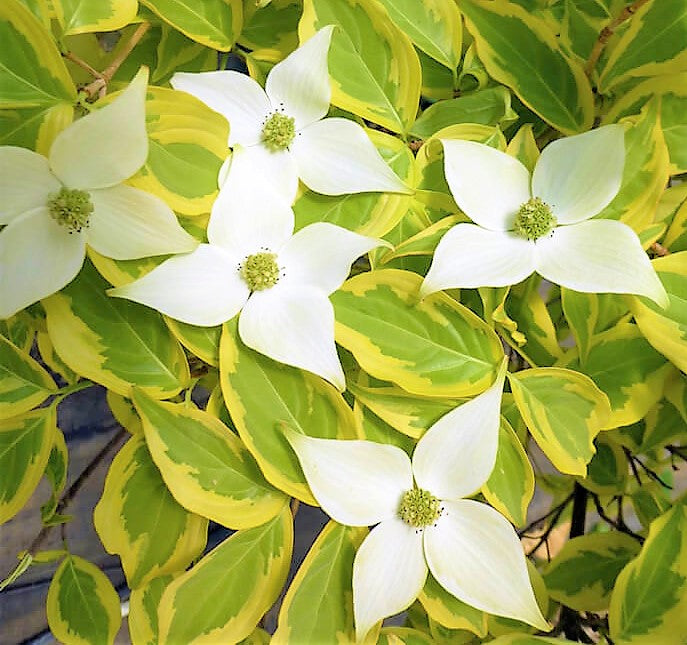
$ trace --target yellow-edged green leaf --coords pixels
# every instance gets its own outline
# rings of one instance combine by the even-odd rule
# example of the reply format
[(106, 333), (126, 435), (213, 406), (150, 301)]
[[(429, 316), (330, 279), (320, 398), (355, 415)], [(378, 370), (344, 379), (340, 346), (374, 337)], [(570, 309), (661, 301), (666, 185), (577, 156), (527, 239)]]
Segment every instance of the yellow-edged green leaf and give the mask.
[(603, 123), (612, 123), (625, 116), (639, 113), (641, 107), (652, 97), (660, 97), (660, 123), (669, 153), (671, 165), (671, 174), (687, 172), (687, 124), (684, 117), (687, 106), (687, 72), (680, 73), (662, 76), (645, 80), (628, 92), (621, 94), (603, 119)]
[(353, 619), (352, 576), (353, 562), (357, 549), (367, 534), (367, 530), (359, 527), (347, 527), (330, 521), (316, 539), (288, 589), (280, 610), (277, 629), (271, 641), (272, 645), (283, 645), (297, 643), (355, 642)]
[(79, 376), (63, 362), (56, 352), (47, 330), (40, 329), (36, 334), (36, 341), (42, 362), (53, 372), (57, 374), (65, 380), (67, 384), (74, 384), (79, 380)]
[(161, 36), (157, 48), (157, 64), (151, 74), (151, 82), (158, 84), (166, 83), (175, 71), (193, 72), (210, 71), (217, 69), (217, 52), (188, 38), (175, 29), (163, 23), (161, 27)]
[(128, 396), (132, 385), (140, 387), (150, 395), (159, 398), (175, 396), (187, 383), (189, 378), (188, 366), (182, 348), (166, 327), (159, 313), (136, 303), (108, 296), (105, 291), (109, 286), (87, 261), (79, 275), (63, 290), (42, 301), (47, 314), (48, 333), (60, 358), (72, 369), (86, 377), (107, 387), (124, 396)]
[(33, 345), (36, 332), (36, 325), (37, 321), (29, 314), (27, 310), (24, 310), (7, 319), (0, 321), (0, 335), (3, 336), (17, 347), (27, 353), (31, 351)]
[(0, 145), (13, 145), (28, 148), (47, 156), (53, 141), (57, 134), (68, 126), (73, 121), (74, 109), (70, 103), (61, 102), (56, 104), (46, 104), (39, 107), (8, 110), (0, 109)]
[(213, 645), (239, 641), (251, 633), (260, 619), (276, 600), (288, 574), (293, 545), (293, 519), (287, 505), (278, 516), (261, 526), (236, 532), (199, 561), (193, 568), (173, 581), (165, 590), (159, 605), (160, 643), (193, 643), (197, 645)]
[(0, 334), (0, 420), (19, 415), (42, 403), (49, 396), (57, 390), (57, 386), (46, 370), (26, 352), (16, 346)]
[[(329, 196), (306, 190), (297, 200), (293, 208), (296, 219), (296, 230), (312, 223), (324, 221), (344, 227), (363, 235), (374, 237), (382, 237), (394, 228), (406, 212), (411, 199), (408, 195), (372, 192)], [(414, 158), (410, 151), (400, 139), (375, 130), (368, 130), (368, 135), (388, 164), (407, 185), (414, 185)]]
[(652, 263), (669, 295), (669, 307), (662, 309), (644, 298), (632, 298), (631, 308), (638, 326), (642, 333), (655, 349), (659, 351), (684, 372), (687, 371), (687, 250), (653, 260)]
[(380, 630), (379, 639), (376, 645), (434, 645), (435, 641), (431, 636), (419, 630), (407, 627), (395, 627), (385, 627)]
[(210, 48), (222, 51), (229, 51), (234, 44), (241, 30), (242, 24), (242, 0), (140, 0), (142, 5), (153, 11), (156, 15), (189, 38)]
[[(410, 456), (412, 455), (416, 442), (410, 437), (398, 431), (362, 404), (356, 399), (353, 410), (356, 423), (356, 429), (358, 433), (358, 438), (383, 444), (393, 445), (400, 448)], [(367, 382), (366, 376), (361, 371), (361, 380)]]
[(185, 347), (195, 355), (211, 366), (216, 367), (219, 365), (219, 343), (221, 332), (221, 326), (209, 327), (203, 327), (192, 325), (175, 320), (171, 318), (165, 317), (165, 321), (174, 335), (180, 342)]
[(61, 102), (73, 103), (76, 99), (76, 90), (50, 32), (46, 28), (19, 0), (4, 0), (0, 5), (0, 86), (0, 104), (5, 108), (52, 106)]
[(516, 633), (506, 634), (488, 642), (491, 645), (561, 645), (561, 643), (574, 643), (566, 639), (541, 637), (528, 634)]
[(600, 92), (605, 93), (622, 81), (631, 77), (654, 76), (685, 71), (687, 64), (687, 7), (682, 0), (650, 0), (632, 15), (629, 25), (620, 38), (609, 48), (607, 61), (600, 75), (598, 85)]
[(126, 26), (135, 19), (138, 8), (138, 0), (100, 0), (96, 2), (80, 0), (50, 0), (53, 10), (62, 30), (64, 36), (92, 32), (114, 31)]
[(644, 453), (658, 449), (668, 444), (674, 443), (681, 444), (687, 441), (687, 426), (683, 417), (677, 407), (668, 400), (664, 398), (648, 412), (644, 420), (644, 431), (642, 437), (642, 442), (638, 452)]
[[(687, 199), (683, 203), (676, 208), (668, 229), (661, 243), (672, 252), (687, 251)], [(680, 184), (675, 187), (684, 187), (687, 191), (687, 184)], [(672, 189), (667, 189), (664, 194), (665, 195)]]
[(428, 573), (426, 582), (418, 598), (430, 618), (447, 628), (467, 630), (481, 638), (487, 635), (487, 614), (463, 602), (445, 590), (436, 580), (431, 573)]
[(662, 643), (682, 643), (687, 637), (687, 623), (684, 619), (687, 608), (687, 507), (683, 504), (678, 504), (651, 524), (648, 537), (638, 557), (628, 564), (618, 576), (611, 598), (609, 617), (610, 634), (614, 642), (651, 645)]
[(117, 394), (111, 390), (108, 390), (106, 396), (107, 403), (116, 421), (132, 435), (139, 435), (143, 436), (143, 429), (141, 420), (137, 413), (133, 404), (129, 399)]
[(134, 186), (154, 194), (164, 200), (173, 210), (186, 215), (197, 215), (209, 212), (217, 193), (217, 176), (222, 163), (228, 154), (227, 142), (229, 131), (226, 119), (189, 94), (164, 88), (149, 87), (146, 104), (146, 119), (149, 142), (149, 152), (145, 165), (128, 181)]
[(523, 526), (526, 522), (528, 506), (533, 496), (535, 483), (533, 470), (523, 446), (512, 428), (503, 416), (500, 424), (498, 449), (495, 466), (487, 481), (481, 490), (487, 501), (509, 519), (515, 526)]
[(533, 276), (512, 288), (505, 302), (504, 314), (517, 325), (517, 331), (524, 336), (525, 344), (516, 348), (532, 365), (541, 366), (550, 366), (560, 358), (563, 352), (558, 343), (555, 328), (546, 304), (538, 287), (541, 281), (537, 274)]
[(631, 125), (625, 132), (625, 162), (620, 190), (611, 203), (598, 214), (598, 218), (620, 220), (639, 233), (652, 223), (655, 210), (659, 199), (668, 181), (670, 168), (668, 150), (665, 143), (660, 121), (659, 101), (655, 98), (643, 108), (640, 116), (628, 119)]
[(396, 430), (416, 439), (420, 437), (440, 418), (460, 403), (454, 399), (430, 398), (412, 395), (397, 386), (389, 385), (382, 387), (365, 387), (351, 382), (349, 389), (360, 402)]
[(287, 497), (266, 482), (253, 458), (241, 441), (220, 421), (209, 413), (181, 404), (155, 401), (137, 389), (133, 391), (133, 401), (142, 419), (146, 440), (153, 458), (171, 492), (184, 507), (225, 526), (235, 529), (251, 528), (264, 523), (276, 516), (287, 502)]
[(468, 309), (443, 293), (432, 294), (419, 303), (418, 293), (422, 278), (415, 273), (386, 269), (361, 274), (347, 281), (331, 298), (334, 305), (336, 320), (335, 333), (337, 342), (352, 352), (363, 369), (376, 378), (393, 382), (413, 394), (450, 397), (469, 396), (483, 391), (493, 381), (503, 354), (501, 345), (493, 330)]
[(618, 574), (639, 552), (640, 546), (638, 541), (623, 533), (614, 532), (592, 534), (576, 537), (566, 542), (561, 550), (546, 568), (543, 574), (549, 593), (553, 599), (579, 611), (602, 611), (608, 609), (611, 594)]
[(648, 528), (657, 518), (670, 509), (674, 505), (666, 493), (666, 489), (656, 482), (652, 481), (647, 482), (645, 481), (640, 488), (633, 493), (631, 497), (632, 505), (634, 511), (643, 528)]
[(630, 425), (643, 418), (651, 407), (661, 398), (666, 380), (676, 369), (651, 347), (636, 325), (621, 323), (595, 336), (591, 344), (586, 363), (581, 367), (575, 352), (571, 352), (560, 361), (561, 366), (580, 371), (589, 376), (608, 397), (611, 407), (611, 414), (603, 428), (612, 428)]
[(302, 11), (300, 0), (272, 0), (265, 6), (255, 2), (248, 1), (244, 2), (244, 15), (243, 28), (238, 40), (240, 44), (252, 50), (272, 51), (279, 54), (279, 60), (298, 47), (298, 24)]
[(421, 255), (433, 255), (435, 249), (443, 235), (458, 222), (463, 221), (462, 216), (448, 216), (429, 226), (423, 228), (417, 233), (408, 237), (393, 249), (385, 252), (380, 259), (380, 264), (385, 264), (398, 258)]
[(513, 137), (509, 142), (506, 151), (508, 154), (516, 158), (532, 173), (540, 154), (533, 132), (533, 125), (528, 123), (521, 126)]
[(588, 376), (575, 371), (558, 368), (535, 368), (508, 375), (516, 404), (528, 428), (540, 447), (557, 469), (564, 473), (585, 476), (587, 471), (587, 466), (595, 451), (593, 440), (601, 429), (606, 425), (609, 413), (609, 406), (607, 398)]
[(577, 345), (580, 364), (584, 365), (589, 352), (591, 342), (596, 330), (596, 323), (598, 318), (599, 300), (596, 294), (583, 293), (562, 287), (561, 292), (562, 307), (569, 326)]
[(609, 21), (611, 17), (607, 8), (600, 2), (593, 0), (589, 2), (580, 2), (576, 0), (564, 0), (564, 11), (561, 21), (561, 40), (578, 58), (582, 63), (587, 60), (602, 30)]
[(129, 601), (128, 627), (131, 640), (133, 645), (159, 645), (158, 607), (162, 594), (173, 578), (170, 574), (154, 578), (146, 585), (131, 590)]
[(57, 569), (49, 587), (46, 606), (48, 623), (53, 634), (64, 645), (112, 645), (121, 623), (121, 614), (119, 598), (107, 576), (95, 565), (78, 556), (68, 555)]
[(415, 49), (420, 63), (422, 80), (421, 92), (422, 96), (432, 100), (450, 99), (454, 97), (457, 83), (453, 71), (442, 65), (419, 49)]
[(445, 127), (461, 123), (473, 123), (494, 126), (506, 127), (517, 119), (517, 114), (511, 109), (511, 94), (507, 88), (499, 85), (453, 99), (439, 101), (429, 106), (415, 122), (409, 133), (423, 139), (429, 138)]
[(599, 435), (595, 441), (596, 452), (588, 464), (587, 475), (581, 482), (584, 487), (598, 495), (620, 495), (625, 493), (628, 471), (628, 464), (627, 459), (620, 445), (605, 435)]
[(517, 94), (521, 101), (551, 125), (565, 134), (579, 133), (591, 128), (594, 115), (593, 97), (590, 85), (581, 65), (567, 56), (561, 48), (552, 30), (544, 20), (513, 3), (505, 0), (496, 0), (486, 3), (473, 0), (459, 0), (458, 5), (465, 17), (467, 26), (474, 38), (478, 54), (490, 75), (499, 82), (509, 87)]
[(453, 0), (380, 0), (381, 4), (385, 7), (394, 23), (410, 38), (415, 45), (438, 62), (452, 70), (456, 70), (461, 58), (462, 32), (462, 24), (460, 15)]
[(325, 438), (355, 438), (354, 421), (351, 410), (337, 390), (322, 379), (304, 371), (278, 363), (246, 347), (240, 340), (237, 330), (237, 319), (225, 323), (220, 343), (220, 380), (226, 406), (241, 438), (256, 460), (265, 477), (271, 484), (306, 503), (317, 505), (309, 489), (297, 458), (284, 436), (283, 430), (285, 425), (309, 435)]
[(52, 446), (45, 470), (45, 475), (50, 483), (52, 491), (50, 499), (46, 503), (41, 506), (41, 518), (44, 524), (49, 523), (57, 508), (60, 495), (66, 484), (67, 477), (68, 457), (68, 451), (63, 433), (57, 428), (55, 428), (53, 445)]
[(30, 498), (42, 476), (49, 458), (57, 429), (55, 406), (32, 411), (0, 422), (0, 524), (14, 516)]
[(207, 539), (207, 520), (186, 510), (172, 496), (154, 463), (142, 436), (138, 435), (130, 438), (117, 455), (109, 468), (102, 496), (94, 510), (94, 524), (100, 538), (107, 551), (120, 556), (130, 588), (139, 588), (158, 576), (184, 571), (189, 564), (203, 552)]
[(303, 15), (299, 24), (299, 35), (302, 42), (324, 26), (332, 24), (338, 27), (333, 34), (329, 54), (329, 72), (332, 83), (332, 100), (333, 104), (398, 133), (406, 133), (414, 121), (419, 101), (421, 78), (420, 64), (410, 39), (392, 21), (387, 12), (377, 0), (305, 0)]

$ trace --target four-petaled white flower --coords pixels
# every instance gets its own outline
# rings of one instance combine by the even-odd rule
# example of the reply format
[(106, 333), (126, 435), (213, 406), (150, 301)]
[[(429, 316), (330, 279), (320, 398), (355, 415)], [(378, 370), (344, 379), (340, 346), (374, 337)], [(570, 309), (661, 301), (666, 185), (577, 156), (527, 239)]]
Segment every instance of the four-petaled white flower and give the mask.
[(551, 282), (580, 292), (636, 294), (646, 296), (664, 307), (668, 302), (667, 295), (635, 233), (630, 227), (619, 221), (592, 218), (612, 201), (621, 185), (625, 156), (623, 126), (609, 125), (583, 134), (557, 140), (546, 147), (537, 162), (532, 175), (518, 159), (485, 145), (469, 141), (443, 140), (445, 176), (456, 203), (476, 224), (461, 223), (448, 230), (437, 247), (431, 267), (421, 287), (421, 297), (446, 288), (500, 287), (518, 283), (535, 271)]
[(521, 620), (543, 630), (551, 629), (538, 607), (529, 581), (524, 554), (514, 529), (504, 517), (486, 504), (464, 498), (476, 492), (487, 480), (494, 466), (497, 453), (501, 395), (505, 373), (505, 361), (496, 381), (487, 391), (445, 415), (431, 427), (417, 443), (411, 461), (401, 448), (365, 441), (347, 441), (312, 438), (286, 428), (286, 436), (298, 457), (313, 495), (325, 512), (341, 524), (352, 526), (377, 525), (364, 540), (355, 557), (353, 571), (353, 601), (357, 640), (361, 641), (379, 620), (402, 611), (412, 603), (424, 586), (428, 570), (445, 589), (464, 602), (487, 612)]
[[(249, 76), (233, 71), (222, 71), (198, 73), (176, 73), (170, 82), (174, 88), (190, 93), (227, 118), (230, 124), (229, 146), (245, 148), (245, 155), (232, 159), (227, 180), (236, 185), (231, 176), (239, 163), (248, 165), (253, 173), (263, 177), (264, 187), (271, 186), (290, 204), (295, 197), (299, 177), (308, 187), (317, 192), (332, 195), (370, 191), (411, 192), (386, 164), (359, 124), (345, 118), (323, 118), (328, 112), (331, 96), (327, 58), (333, 27), (329, 26), (320, 30), (311, 38), (274, 67), (267, 76), (265, 90)], [(224, 184), (226, 167), (220, 173), (220, 185)]]
[(127, 298), (154, 308), (180, 321), (199, 326), (214, 326), (229, 320), (240, 311), (238, 328), (241, 339), (248, 346), (277, 361), (308, 370), (325, 378), (341, 390), (345, 390), (345, 378), (335, 348), (333, 307), (328, 296), (342, 285), (348, 275), (353, 261), (376, 246), (388, 244), (382, 240), (366, 237), (328, 223), (314, 223), (294, 233), (294, 213), (281, 197), (270, 191), (260, 193), (259, 180), (247, 165), (241, 165), (236, 191), (221, 191), (214, 205), (208, 229), (209, 244), (201, 244), (193, 253), (172, 257), (133, 283), (109, 291), (110, 295)]
[(9, 317), (31, 304), (63, 288), (77, 275), (83, 263), (87, 245), (103, 255), (117, 259), (132, 259), (155, 255), (191, 251), (198, 242), (179, 225), (172, 210), (157, 197), (122, 183), (142, 166), (148, 154), (148, 140), (145, 128), (145, 100), (148, 72), (144, 67), (124, 91), (108, 105), (74, 122), (57, 135), (47, 157), (23, 148), (11, 146), (0, 147), (0, 224), (7, 226), (0, 232), (0, 319)]

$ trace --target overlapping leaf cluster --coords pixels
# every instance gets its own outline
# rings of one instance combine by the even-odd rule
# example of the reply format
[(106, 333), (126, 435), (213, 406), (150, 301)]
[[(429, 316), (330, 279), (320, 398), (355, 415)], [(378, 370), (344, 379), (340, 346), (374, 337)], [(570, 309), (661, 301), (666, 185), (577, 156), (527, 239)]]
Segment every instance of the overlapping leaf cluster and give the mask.
[[(64, 288), (0, 321), (0, 522), (19, 513), (45, 475), (54, 492), (41, 509), (46, 528), (69, 521), (62, 511), (70, 455), (55, 412), (69, 394), (97, 382), (107, 388), (111, 411), (130, 435), (113, 460), (93, 521), (106, 550), (120, 556), (130, 590), (128, 622), (133, 643), (354, 643), (353, 575), (356, 552), (368, 534), (366, 527), (328, 523), (287, 586), (293, 543), (293, 515), (299, 503), (318, 504), (294, 447), (298, 436), (378, 442), (412, 455), (422, 435), (447, 413), (493, 386), (505, 352), (509, 358), (494, 469), (474, 496), (492, 506), (541, 545), (557, 530), (571, 537), (553, 557), (530, 547), (529, 576), (541, 611), (555, 627), (554, 636), (534, 636), (535, 627), (480, 610), (454, 597), (430, 574), (403, 626), (370, 630), (366, 643), (530, 643), (594, 632), (617, 643), (679, 643), (687, 637), (687, 515), (678, 467), (687, 459), (687, 163), (687, 7), (683, 0), (144, 0), (100, 2), (5, 0), (0, 8), (0, 144), (45, 155), (59, 181), (52, 145), (71, 124), (118, 101), (103, 95), (141, 84), (142, 65), (150, 70), (144, 105), (148, 154), (117, 190), (143, 190), (177, 214), (177, 245), (205, 243), (232, 124), (193, 96), (169, 87), (174, 72), (208, 72), (241, 62), (261, 85), (272, 67), (322, 29), (334, 24), (327, 65), (333, 94), (329, 116), (360, 123), (384, 160), (410, 191), (323, 195), (301, 184), (292, 205), (296, 232), (322, 221), (385, 242), (354, 264), (353, 275), (329, 297), (346, 388), (343, 394), (318, 375), (276, 361), (244, 344), (237, 316), (222, 325), (201, 327), (166, 317), (143, 305), (107, 295), (147, 274), (168, 256), (112, 253), (111, 240), (87, 241), (85, 264)], [(441, 238), (471, 216), (459, 208), (444, 171), (445, 141), (477, 142), (513, 156), (531, 172), (547, 142), (618, 122), (624, 129), (624, 168), (620, 189), (594, 220), (619, 220), (637, 234), (669, 299), (666, 307), (633, 293), (583, 293), (545, 281), (535, 273), (515, 285), (454, 289), (420, 298), (420, 288)], [(28, 551), (3, 586), (13, 583), (27, 567), (59, 560), (47, 600), (48, 624), (62, 643), (111, 643), (121, 624), (120, 600), (104, 573), (65, 544), (65, 551)], [(17, 258), (7, 228), (0, 231), (0, 293), (13, 294), (6, 267)], [(551, 512), (535, 527), (527, 522), (535, 485), (549, 495)], [(209, 521), (236, 531), (212, 551), (206, 549)], [(275, 633), (270, 635), (258, 624), (284, 591)], [(28, 257), (25, 284), (31, 285), (31, 265), (50, 271), (39, 257)], [(210, 394), (201, 410), (191, 399), (191, 392)], [(154, 253), (192, 250), (167, 246)]]

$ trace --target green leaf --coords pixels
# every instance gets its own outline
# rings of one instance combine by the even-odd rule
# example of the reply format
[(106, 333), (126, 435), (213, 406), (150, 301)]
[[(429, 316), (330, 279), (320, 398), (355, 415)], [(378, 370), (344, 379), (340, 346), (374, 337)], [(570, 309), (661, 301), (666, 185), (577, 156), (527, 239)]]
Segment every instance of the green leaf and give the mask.
[(605, 434), (597, 437), (595, 441), (596, 452), (588, 465), (587, 477), (581, 480), (583, 486), (598, 495), (619, 495), (624, 494), (628, 473), (628, 466), (627, 459), (620, 445)]
[(241, 30), (243, 17), (241, 0), (140, 0), (142, 5), (153, 11), (156, 15), (189, 38), (210, 48), (222, 51), (229, 51), (234, 44)]
[(666, 444), (687, 442), (687, 427), (684, 419), (679, 410), (669, 400), (664, 399), (651, 409), (645, 417), (645, 427), (639, 452), (645, 453), (659, 449)]
[(109, 286), (87, 261), (78, 276), (63, 290), (42, 301), (47, 314), (48, 332), (59, 356), (72, 369), (84, 376), (107, 387), (124, 396), (129, 396), (132, 385), (139, 386), (151, 396), (158, 398), (172, 397), (185, 387), (189, 378), (188, 366), (182, 348), (170, 333), (159, 314), (153, 310), (133, 302), (107, 296), (106, 290)]
[(0, 524), (14, 516), (31, 497), (42, 476), (49, 458), (57, 428), (55, 406), (35, 410), (0, 422)]
[(343, 439), (356, 437), (352, 412), (338, 391), (322, 379), (304, 371), (278, 363), (246, 347), (239, 339), (236, 318), (224, 325), (220, 346), (220, 382), (227, 408), (242, 440), (257, 462), (267, 481), (278, 488), (308, 504), (317, 505), (308, 487), (297, 457), (282, 433), (285, 425), (312, 436)]
[(0, 41), (3, 45), (0, 49), (0, 104), (5, 108), (52, 106), (61, 102), (73, 103), (76, 99), (76, 91), (60, 54), (51, 35), (43, 24), (18, 0), (4, 0), (0, 5)]
[(687, 307), (687, 293), (684, 288), (687, 281), (687, 250), (653, 260), (652, 263), (669, 296), (669, 306), (664, 310), (644, 298), (637, 297), (631, 298), (631, 308), (639, 329), (652, 346), (673, 362), (682, 372), (687, 371)]
[(178, 501), (186, 508), (225, 526), (235, 529), (251, 528), (264, 523), (279, 514), (288, 499), (267, 483), (254, 460), (241, 441), (220, 421), (209, 413), (181, 404), (158, 402), (138, 390), (133, 391), (133, 401), (142, 419), (147, 444), (167, 486)]
[(0, 419), (4, 419), (22, 414), (40, 404), (53, 393), (57, 392), (57, 386), (46, 370), (26, 352), (17, 347), (3, 336), (0, 336)]
[(639, 542), (628, 535), (614, 531), (615, 532), (591, 534), (573, 538), (567, 541), (559, 552), (546, 568), (543, 575), (548, 591), (552, 598), (578, 611), (602, 611), (608, 609), (610, 598), (617, 576), (630, 560), (638, 554), (640, 547)]
[(134, 20), (137, 14), (138, 4), (136, 0), (100, 0), (96, 2), (85, 2), (81, 0), (51, 0), (51, 4), (61, 28), (63, 36), (83, 33), (94, 32), (114, 31), (123, 28)]
[(541, 18), (510, 2), (498, 0), (486, 3), (473, 0), (459, 0), (458, 5), (465, 17), (467, 26), (474, 38), (479, 56), (490, 75), (499, 82), (509, 87), (517, 94), (521, 101), (548, 123), (563, 133), (568, 135), (582, 132), (591, 129), (594, 116), (593, 96), (589, 82), (580, 64), (570, 59), (563, 51), (549, 25)]
[(268, 50), (273, 51), (280, 55), (279, 60), (298, 47), (298, 38), (297, 29), (302, 10), (300, 0), (271, 0), (268, 5), (262, 6), (255, 2), (244, 2), (244, 24), (239, 40), (240, 45), (252, 50)]
[(622, 221), (639, 233), (654, 221), (654, 214), (660, 197), (668, 181), (670, 168), (668, 150), (666, 146), (660, 120), (660, 102), (656, 98), (647, 103), (638, 117), (626, 119), (631, 126), (625, 130), (625, 162), (621, 187), (614, 199), (596, 216), (600, 219), (614, 219)]
[(674, 642), (678, 643), (687, 638), (687, 623), (684, 618), (687, 607), (687, 510), (683, 504), (678, 504), (651, 523), (648, 537), (638, 557), (628, 564), (619, 575), (612, 594), (609, 615), (610, 635), (615, 642), (649, 644)]
[(129, 181), (133, 186), (154, 194), (161, 198), (175, 211), (192, 216), (209, 212), (217, 195), (217, 176), (222, 163), (228, 155), (227, 145), (229, 130), (226, 119), (189, 94), (164, 88), (149, 87), (146, 103), (146, 124), (149, 140), (149, 152), (146, 162)]
[(449, 411), (455, 408), (458, 403), (455, 399), (434, 398), (414, 396), (397, 386), (391, 385), (380, 387), (366, 387), (352, 382), (348, 387), (358, 401), (396, 430), (416, 439), (420, 438), (424, 432)]
[(387, 269), (361, 274), (348, 280), (331, 298), (334, 305), (336, 320), (335, 332), (337, 342), (353, 353), (360, 366), (369, 374), (380, 379), (393, 382), (412, 394), (449, 397), (469, 396), (483, 391), (494, 379), (503, 354), (501, 346), (493, 330), (468, 309), (443, 293), (434, 294), (418, 302), (421, 277), (409, 272)]
[(495, 465), (487, 481), (481, 491), (488, 502), (517, 526), (525, 526), (528, 506), (533, 496), (535, 483), (533, 470), (523, 446), (509, 423), (502, 416), (500, 425), (498, 450)]
[(379, 0), (386, 9), (394, 23), (411, 39), (414, 44), (428, 55), (446, 67), (455, 71), (461, 59), (462, 31), (462, 24), (460, 14), (452, 0)]
[(191, 643), (205, 645), (240, 641), (251, 633), (260, 619), (276, 600), (288, 574), (293, 544), (293, 520), (287, 505), (277, 517), (259, 527), (238, 531), (205, 556), (190, 570), (173, 581), (164, 591), (159, 607), (160, 643)]
[(376, 645), (433, 645), (435, 642), (431, 636), (419, 630), (406, 627), (397, 627), (385, 627), (380, 630), (379, 639)]
[(214, 367), (219, 366), (219, 344), (221, 332), (221, 326), (207, 327), (203, 327), (192, 325), (175, 320), (171, 318), (165, 317), (165, 321), (170, 330), (183, 346), (206, 363)]
[(146, 585), (131, 590), (129, 601), (128, 627), (133, 645), (159, 645), (158, 608), (163, 592), (174, 578), (171, 574), (154, 578)]
[(436, 580), (431, 573), (428, 573), (426, 582), (418, 598), (430, 618), (447, 628), (467, 630), (481, 638), (487, 635), (487, 614), (463, 602), (445, 590)]
[(55, 638), (66, 645), (75, 645), (112, 644), (121, 624), (121, 614), (119, 597), (105, 574), (93, 564), (77, 556), (68, 555), (57, 569), (49, 587), (46, 606), (48, 623)]
[(217, 52), (188, 38), (175, 29), (163, 23), (161, 27), (161, 36), (157, 48), (157, 64), (151, 74), (151, 82), (158, 84), (166, 83), (175, 71), (193, 72), (212, 71), (217, 68)]
[(415, 118), (419, 100), (421, 80), (420, 63), (410, 40), (393, 22), (381, 4), (362, 0), (305, 0), (299, 31), (301, 42), (310, 37), (317, 31), (330, 24), (338, 26), (333, 35), (329, 53), (329, 72), (332, 85), (332, 104), (398, 133), (406, 134)]
[(24, 108), (13, 110), (0, 109), (0, 145), (11, 145), (28, 148), (47, 156), (55, 136), (73, 121), (74, 108), (70, 103), (60, 102), (56, 104), (46, 104), (33, 108)]
[(560, 362), (561, 366), (580, 371), (589, 376), (608, 397), (611, 405), (611, 413), (604, 429), (630, 425), (643, 418), (661, 397), (666, 379), (674, 372), (674, 368), (657, 352), (651, 346), (643, 336), (637, 326), (627, 323), (619, 323), (612, 328), (594, 336), (586, 363), (581, 368), (574, 352), (569, 353)]
[(290, 585), (280, 609), (277, 629), (271, 641), (272, 645), (286, 645), (290, 643), (354, 642), (355, 636), (353, 621), (352, 577), (353, 562), (356, 551), (367, 534), (367, 530), (359, 527), (347, 527), (330, 521), (321, 532), (313, 544)]
[[(296, 220), (296, 230), (315, 222), (329, 222), (371, 237), (382, 237), (397, 225), (407, 210), (411, 199), (408, 195), (372, 192), (348, 194), (337, 196), (323, 195), (306, 189), (299, 197), (293, 207)], [(414, 158), (407, 146), (399, 138), (374, 130), (367, 130), (368, 135), (377, 148), (381, 155), (398, 176), (409, 185), (414, 184)]]
[(651, 0), (636, 11), (629, 22), (629, 26), (618, 40), (609, 48), (607, 61), (599, 77), (598, 88), (603, 93), (607, 93), (613, 87), (630, 77), (654, 76), (684, 71), (687, 64), (687, 7), (682, 0)]
[(45, 470), (45, 475), (50, 483), (52, 491), (50, 499), (46, 503), (41, 506), (41, 518), (44, 524), (47, 524), (55, 514), (59, 500), (60, 495), (66, 484), (67, 477), (68, 457), (68, 451), (63, 433), (57, 428), (55, 428), (54, 441)]
[(410, 133), (425, 140), (447, 126), (461, 123), (474, 123), (505, 128), (517, 119), (517, 115), (511, 108), (511, 93), (506, 87), (500, 85), (452, 99), (439, 101), (429, 106), (418, 118), (410, 129)]
[(585, 476), (588, 464), (595, 451), (593, 440), (606, 423), (609, 413), (609, 405), (606, 397), (590, 378), (578, 372), (557, 368), (534, 368), (508, 375), (516, 404), (528, 428), (540, 447), (557, 469), (564, 473)]
[(109, 468), (102, 496), (94, 510), (94, 524), (100, 538), (108, 552), (119, 555), (130, 587), (134, 589), (145, 585), (154, 578), (165, 574), (183, 572), (190, 563), (202, 553), (207, 540), (207, 520), (191, 513), (178, 504), (166, 486), (141, 436), (134, 436), (122, 447)]
[(684, 117), (687, 106), (687, 71), (681, 73), (650, 78), (642, 82), (628, 92), (621, 94), (603, 119), (603, 124), (616, 122), (621, 117), (638, 113), (641, 107), (653, 97), (660, 97), (660, 124), (669, 153), (671, 164), (671, 174), (683, 173), (687, 171), (687, 123)]

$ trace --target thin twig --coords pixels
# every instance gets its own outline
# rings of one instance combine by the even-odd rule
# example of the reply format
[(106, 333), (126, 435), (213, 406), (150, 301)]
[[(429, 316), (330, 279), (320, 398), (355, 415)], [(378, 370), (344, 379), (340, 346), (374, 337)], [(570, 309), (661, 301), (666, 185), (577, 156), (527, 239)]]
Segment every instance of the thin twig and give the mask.
[(150, 27), (150, 23), (142, 22), (137, 28), (130, 38), (125, 44), (120, 52), (110, 65), (102, 72), (98, 76), (95, 80), (83, 88), (83, 91), (87, 93), (90, 98), (96, 95), (100, 98), (105, 94), (108, 83), (119, 68)]
[(550, 517), (556, 516), (556, 520), (565, 508), (573, 500), (573, 493), (571, 493), (564, 501), (551, 509), (544, 515), (533, 521), (524, 528), (518, 532), (519, 537), (525, 537), (529, 531)]
[(61, 55), (86, 71), (94, 77), (99, 78), (101, 77), (101, 73), (96, 70), (87, 63), (70, 51), (62, 52)]
[[(128, 434), (124, 428), (120, 428), (107, 443), (94, 457), (62, 496), (56, 507), (55, 514), (62, 514), (98, 466), (109, 454), (113, 450), (117, 447)], [(43, 527), (29, 547), (28, 552), (33, 555), (38, 551), (49, 534), (56, 525), (49, 525)]]
[(616, 29), (624, 22), (630, 18), (640, 7), (648, 2), (648, 0), (635, 0), (631, 5), (627, 6), (620, 12), (618, 16), (602, 29), (593, 47), (585, 66), (585, 72), (587, 76), (590, 76), (604, 48)]
[(623, 446), (623, 450), (630, 465), (633, 475), (639, 486), (641, 486), (643, 482), (642, 481), (638, 471), (634, 462), (634, 458), (632, 454), (628, 448), (624, 447)]
[(593, 494), (592, 497), (595, 507), (597, 513), (606, 523), (615, 528), (620, 532), (624, 533), (637, 540), (640, 544), (644, 544), (645, 538), (631, 530), (625, 523), (622, 517), (620, 509), (622, 501), (619, 496), (619, 510), (618, 517), (615, 521), (606, 513), (597, 494)]
[(629, 449), (624, 448), (624, 451), (628, 460), (629, 460), (636, 478), (639, 484), (642, 483), (635, 465), (639, 465), (649, 478), (656, 482), (660, 485), (669, 490), (673, 490), (673, 486), (664, 481), (656, 472), (647, 466), (637, 457), (631, 453)]

